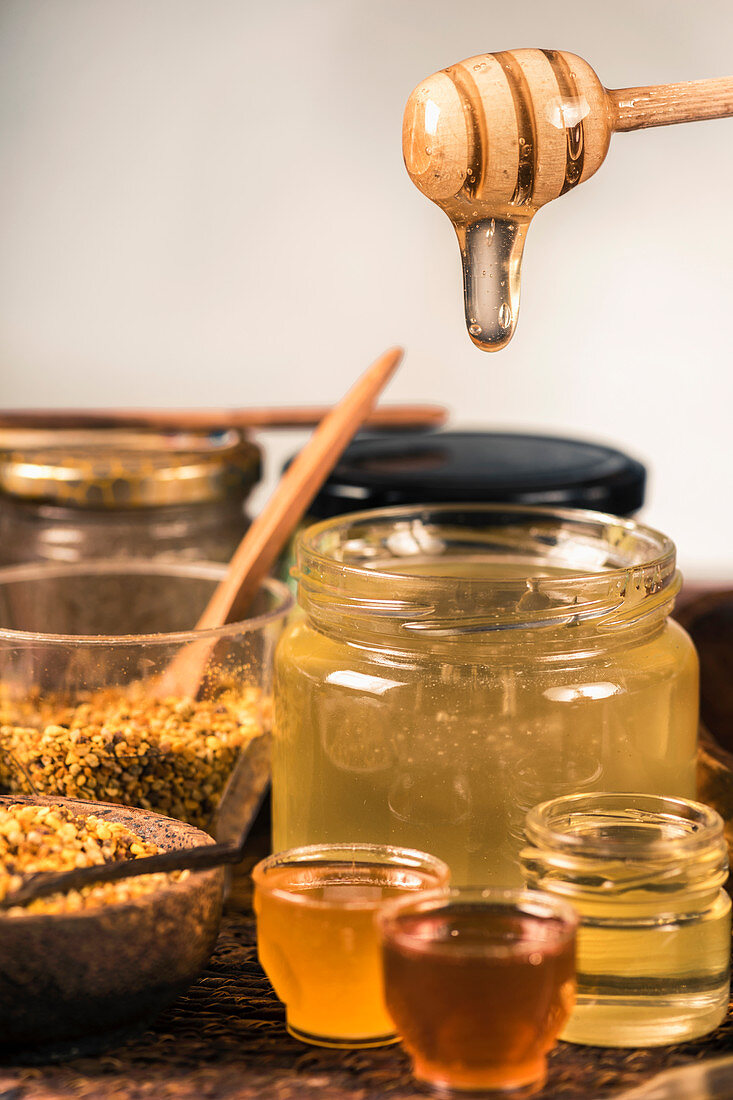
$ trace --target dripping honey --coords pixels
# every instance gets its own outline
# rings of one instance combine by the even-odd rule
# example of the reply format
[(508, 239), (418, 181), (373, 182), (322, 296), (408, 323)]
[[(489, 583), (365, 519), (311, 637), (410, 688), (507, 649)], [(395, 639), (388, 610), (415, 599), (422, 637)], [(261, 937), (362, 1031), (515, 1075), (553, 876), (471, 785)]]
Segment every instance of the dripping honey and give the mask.
[(575, 55), (559, 50), (523, 49), (475, 56), (442, 70), (421, 83), (408, 100), (403, 129), (403, 147), (407, 168), (416, 186), (447, 213), (457, 233), (463, 265), (466, 324), (472, 341), (484, 351), (496, 351), (506, 346), (514, 333), (519, 309), (522, 257), (528, 227), (535, 213), (548, 202), (564, 194), (595, 172), (605, 157), (611, 134), (606, 92), (590, 66)]

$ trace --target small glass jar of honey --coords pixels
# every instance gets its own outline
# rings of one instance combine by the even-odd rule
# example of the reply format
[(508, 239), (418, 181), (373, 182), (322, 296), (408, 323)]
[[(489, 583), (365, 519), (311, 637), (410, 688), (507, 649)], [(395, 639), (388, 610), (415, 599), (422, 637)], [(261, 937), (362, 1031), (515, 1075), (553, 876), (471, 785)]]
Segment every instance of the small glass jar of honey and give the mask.
[(635, 794), (601, 793), (559, 797), (532, 809), (526, 819), (527, 846), (521, 856), (526, 883), (572, 905), (582, 917), (578, 934), (577, 1003), (561, 1037), (575, 1043), (617, 1047), (635, 1047), (675, 1043), (703, 1036), (721, 1023), (728, 1009), (731, 942), (731, 901), (723, 887), (728, 875), (728, 854), (721, 817), (709, 807), (688, 800)]
[(556, 898), (536, 891), (464, 888), (418, 894), (386, 902), (376, 915), (381, 935), (386, 1005), (413, 1063), (413, 1075), (432, 1091), (445, 1096), (503, 1095), (519, 1089), (524, 1097), (534, 1092), (545, 1080), (547, 1056), (573, 1007), (575, 991), (575, 939), (578, 920), (572, 908)]
[(257, 919), (258, 956), (278, 996), (286, 1003), (288, 1031), (296, 1038), (316, 1045), (348, 1049), (382, 1046), (398, 1040), (385, 1005), (376, 915), (382, 904), (396, 897), (413, 897), (448, 887), (449, 871), (445, 864), (428, 854), (390, 846), (354, 844), (329, 844), (276, 853), (257, 864), (252, 873), (255, 888), (254, 907)]
[(698, 660), (688, 635), (668, 617), (680, 584), (673, 544), (665, 536), (628, 520), (592, 512), (502, 505), (429, 505), (361, 512), (314, 525), (300, 535), (297, 547), (298, 597), (302, 612), (282, 636), (276, 655), (273, 772), (274, 848), (340, 840), (404, 845), (432, 852), (449, 864), (455, 884), (511, 884), (522, 882), (518, 860), (526, 812), (540, 801), (576, 791), (627, 790), (686, 797), (694, 795), (698, 705)]

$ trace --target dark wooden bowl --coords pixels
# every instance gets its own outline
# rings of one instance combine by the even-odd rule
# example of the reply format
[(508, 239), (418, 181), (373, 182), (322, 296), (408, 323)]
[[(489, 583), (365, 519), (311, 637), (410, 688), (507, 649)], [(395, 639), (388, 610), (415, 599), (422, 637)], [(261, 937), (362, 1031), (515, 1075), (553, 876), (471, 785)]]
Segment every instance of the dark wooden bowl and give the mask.
[[(195, 873), (131, 901), (72, 913), (0, 915), (0, 1057), (46, 1059), (102, 1049), (135, 1027), (150, 1020), (189, 986), (211, 956), (218, 933), (224, 893), (224, 870), (220, 868)], [(123, 824), (163, 850), (212, 842), (208, 835), (190, 825), (141, 809), (61, 798), (0, 796), (0, 804), (61, 804), (77, 816), (92, 814)]]
[(690, 602), (675, 616), (691, 636), (700, 658), (701, 723), (698, 762), (698, 792), (700, 799), (718, 810), (725, 820), (729, 848), (733, 853), (733, 589), (710, 592)]

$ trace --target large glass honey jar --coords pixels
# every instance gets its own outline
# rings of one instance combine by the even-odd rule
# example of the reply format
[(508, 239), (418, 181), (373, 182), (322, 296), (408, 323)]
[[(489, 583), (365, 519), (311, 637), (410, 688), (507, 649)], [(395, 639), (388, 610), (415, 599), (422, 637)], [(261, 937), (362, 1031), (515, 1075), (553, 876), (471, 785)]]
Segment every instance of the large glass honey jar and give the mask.
[(594, 512), (499, 505), (456, 505), (381, 509), (328, 520), (302, 531), (297, 546), (298, 599), (302, 610), (282, 638), (276, 655), (273, 775), (274, 848), (344, 840), (398, 844), (428, 850), (449, 863), (455, 883), (518, 883), (524, 814), (538, 802), (567, 793), (602, 790), (693, 796), (698, 706), (698, 665), (692, 641), (669, 617), (680, 582), (673, 543), (663, 535), (630, 521)]

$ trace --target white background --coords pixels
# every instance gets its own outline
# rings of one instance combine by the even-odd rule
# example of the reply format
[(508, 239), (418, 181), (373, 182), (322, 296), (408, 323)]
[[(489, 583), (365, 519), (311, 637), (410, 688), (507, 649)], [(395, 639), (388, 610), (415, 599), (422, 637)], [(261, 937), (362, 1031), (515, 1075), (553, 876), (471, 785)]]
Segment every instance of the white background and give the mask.
[[(464, 330), (458, 249), (448, 219), (413, 188), (401, 164), (400, 131), (403, 105), (414, 84), (435, 70), (475, 53), (524, 46), (562, 48), (585, 56), (609, 88), (733, 73), (733, 5), (726, 0), (504, 0), (267, 0), (1, 0), (0, 22), (0, 401), (5, 405), (197, 405), (333, 401), (380, 350), (399, 341), (409, 354), (387, 398), (446, 402), (460, 424), (525, 427), (609, 439), (650, 463), (652, 478), (645, 518), (675, 537), (688, 575), (733, 576), (731, 317), (733, 309), (733, 120), (617, 135), (599, 175), (536, 216), (526, 248), (522, 310), (516, 336), (507, 350), (489, 358), (473, 348)], [(270, 474), (301, 437), (270, 438)]]

